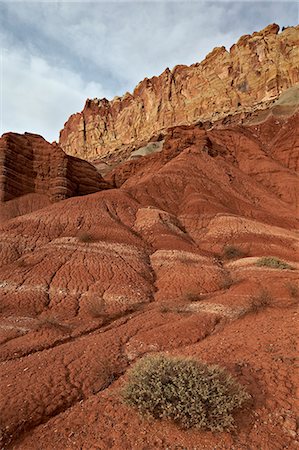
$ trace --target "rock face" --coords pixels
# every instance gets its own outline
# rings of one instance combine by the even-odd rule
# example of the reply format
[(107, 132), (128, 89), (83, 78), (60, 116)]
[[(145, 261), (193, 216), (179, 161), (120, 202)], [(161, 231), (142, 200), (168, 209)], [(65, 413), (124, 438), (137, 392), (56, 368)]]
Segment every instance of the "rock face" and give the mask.
[(266, 102), (277, 97), (281, 92), (299, 82), (299, 27), (289, 27), (279, 34), (279, 26), (274, 24), (259, 32), (243, 36), (228, 52), (225, 47), (215, 48), (202, 62), (187, 66), (180, 65), (171, 70), (167, 69), (159, 76), (144, 80), (137, 86), (132, 94), (127, 93), (121, 98), (117, 97), (110, 101), (104, 99), (87, 100), (83, 111), (70, 117), (60, 134), (60, 145), (66, 153), (88, 159), (104, 155), (127, 144), (146, 142), (155, 134), (173, 125), (189, 124), (199, 120), (216, 120), (232, 111), (242, 111), (257, 104)]
[(109, 187), (94, 167), (87, 162), (71, 156), (66, 155), (60, 147), (56, 144), (51, 144), (46, 141), (40, 136), (32, 134), (26, 133), (22, 135), (14, 133), (6, 133), (0, 140), (0, 201), (5, 202), (29, 194), (46, 195), (51, 202), (61, 200), (72, 196), (89, 194)]
[[(5, 134), (1, 140), (1, 190), (5, 214), (0, 215), (0, 368), (1, 449), (137, 449), (159, 450), (180, 448), (189, 449), (294, 449), (298, 445), (296, 414), (299, 404), (294, 394), (298, 381), (293, 367), (297, 357), (298, 275), (299, 264), (298, 241), (299, 93), (295, 86), (286, 90), (270, 108), (232, 115), (211, 124), (197, 123), (171, 126), (132, 152), (115, 152), (102, 161), (110, 169), (105, 182), (90, 164), (68, 156), (56, 145), (51, 145), (38, 135)], [(224, 367), (248, 390), (252, 398), (244, 410), (236, 412), (236, 427), (232, 433), (213, 433), (197, 429), (185, 430), (168, 421), (146, 420), (121, 400), (120, 392), (128, 370), (143, 355), (152, 352), (167, 352), (197, 359)], [(254, 36), (242, 38), (237, 47), (253, 42), (273, 41), (273, 48), (285, 33), (295, 33), (293, 28), (278, 35), (274, 26)], [(263, 86), (259, 95), (274, 94), (277, 88)], [(267, 257), (277, 265), (261, 264), (260, 257)], [(244, 100), (249, 101), (248, 93), (241, 90)], [(96, 113), (102, 109), (90, 102)], [(149, 92), (146, 87), (138, 100)], [(112, 185), (115, 189), (102, 189)]]

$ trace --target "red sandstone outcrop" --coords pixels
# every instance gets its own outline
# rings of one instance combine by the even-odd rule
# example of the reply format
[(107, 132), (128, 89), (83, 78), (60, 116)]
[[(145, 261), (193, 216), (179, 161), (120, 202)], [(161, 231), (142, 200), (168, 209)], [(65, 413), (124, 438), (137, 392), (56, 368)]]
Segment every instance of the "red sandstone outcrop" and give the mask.
[[(293, 367), (297, 357), (296, 344), (298, 340), (298, 192), (299, 142), (298, 89), (291, 88), (270, 108), (243, 114), (234, 114), (215, 122), (173, 126), (133, 149), (135, 143), (102, 159), (102, 164), (113, 168), (104, 181), (88, 163), (66, 156), (57, 145), (50, 145), (39, 136), (8, 134), (0, 140), (2, 161), (1, 178), (4, 213), (0, 227), (0, 446), (4, 449), (127, 449), (136, 448), (152, 450), (175, 449), (269, 449), (296, 448), (299, 442), (296, 418), (298, 402), (294, 394), (298, 383)], [(167, 352), (223, 366), (234, 375), (252, 396), (250, 403), (236, 414), (236, 427), (233, 433), (211, 433), (201, 429), (184, 430), (169, 422), (141, 418), (136, 411), (122, 403), (120, 393), (128, 369), (142, 356), (151, 352)], [(279, 39), (274, 25), (251, 37), (241, 38), (238, 45), (252, 39)], [(257, 265), (259, 257), (279, 257), (290, 265), (277, 268)], [(112, 184), (115, 188), (79, 197)], [(234, 250), (232, 257), (225, 251)]]
[[(20, 449), (49, 449), (109, 448), (116, 449), (147, 448), (151, 450), (170, 448), (243, 449), (296, 447), (296, 400), (293, 394), (296, 382), (293, 364), (296, 358), (296, 327), (298, 260), (296, 222), (296, 160), (294, 151), (298, 146), (298, 114), (283, 119), (271, 116), (265, 121), (245, 126), (236, 124), (210, 130), (197, 126), (178, 126), (168, 130), (161, 150), (118, 166), (111, 174), (119, 188), (67, 199), (26, 215), (3, 222), (0, 227), (0, 367), (1, 447)], [(252, 401), (246, 410), (237, 414), (237, 427), (234, 433), (209, 433), (202, 430), (181, 430), (171, 423), (141, 419), (136, 411), (122, 404), (119, 392), (126, 370), (145, 353), (167, 351), (221, 365), (234, 374), (252, 395)], [(259, 256), (276, 256), (288, 262), (293, 270), (256, 266)], [(252, 311), (252, 299), (265, 291), (269, 302), (257, 312)], [(227, 245), (241, 251), (233, 260), (226, 258), (224, 250)]]
[(0, 140), (0, 201), (5, 201), (12, 200), (27, 194), (31, 194), (46, 195), (50, 201), (56, 201), (77, 195), (84, 195), (99, 191), (108, 187), (107, 183), (103, 179), (94, 167), (86, 161), (66, 155), (60, 147), (56, 144), (51, 144), (46, 141), (40, 136), (34, 134), (26, 133), (22, 135), (14, 133), (5, 133)]
[(263, 103), (275, 98), (283, 91), (299, 82), (299, 27), (289, 27), (279, 34), (279, 26), (274, 24), (259, 32), (244, 36), (228, 51), (223, 47), (215, 48), (204, 60), (189, 67), (181, 65), (175, 67), (171, 70), (167, 69), (159, 76), (144, 80), (137, 86), (132, 94), (127, 93), (122, 97), (115, 98), (111, 101), (104, 99), (87, 100), (83, 111), (70, 117), (60, 134), (60, 144), (66, 153), (78, 156), (86, 159), (101, 156), (127, 145), (147, 142), (154, 134), (171, 126), (182, 124), (189, 124), (199, 120), (216, 120), (233, 111), (243, 111), (257, 104), (263, 107)]

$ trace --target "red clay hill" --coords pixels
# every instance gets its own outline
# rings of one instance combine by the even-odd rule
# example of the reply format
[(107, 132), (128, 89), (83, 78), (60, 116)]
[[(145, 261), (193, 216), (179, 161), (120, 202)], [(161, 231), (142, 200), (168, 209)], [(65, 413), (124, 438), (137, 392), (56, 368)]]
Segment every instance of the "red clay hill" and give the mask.
[[(1, 448), (23, 449), (167, 449), (276, 450), (297, 448), (298, 379), (295, 370), (298, 336), (298, 270), (299, 266), (297, 212), (298, 202), (298, 156), (299, 138), (298, 87), (294, 84), (262, 108), (254, 106), (249, 110), (230, 113), (216, 121), (198, 121), (192, 124), (173, 125), (139, 145), (106, 155), (96, 165), (106, 174), (103, 180), (95, 167), (84, 161), (69, 159), (57, 145), (50, 145), (36, 135), (5, 134), (1, 140), (3, 213), (0, 228), (1, 241), (0, 316)], [(251, 400), (236, 415), (236, 428), (231, 432), (213, 433), (195, 429), (184, 430), (170, 422), (144, 418), (121, 401), (120, 392), (130, 367), (143, 355), (157, 352), (190, 357), (226, 368), (251, 394)], [(56, 193), (64, 197), (59, 202)]]

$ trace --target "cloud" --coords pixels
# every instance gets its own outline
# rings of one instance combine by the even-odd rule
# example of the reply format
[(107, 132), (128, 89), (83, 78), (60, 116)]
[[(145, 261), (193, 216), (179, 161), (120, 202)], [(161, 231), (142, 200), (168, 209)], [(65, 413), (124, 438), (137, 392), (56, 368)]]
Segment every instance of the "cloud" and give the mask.
[(288, 25), (296, 24), (298, 17), (298, 2), (287, 2), (224, 1), (220, 2), (168, 1), (117, 1), (109, 2), (77, 2), (0, 3), (0, 19), (1, 39), (7, 51), (4, 55), (4, 76), (3, 80), (4, 98), (2, 102), (4, 115), (3, 122), (4, 129), (36, 131), (51, 139), (56, 139), (60, 128), (71, 113), (81, 110), (87, 97), (112, 97), (132, 90), (142, 78), (160, 74), (167, 66), (171, 68), (177, 64), (191, 64), (201, 60), (213, 47), (224, 45), (228, 48), (243, 34), (252, 33), (272, 22)]
[(69, 115), (77, 111), (79, 105), (83, 105), (87, 97), (104, 96), (105, 92), (99, 83), (91, 82), (86, 83), (78, 74), (64, 68), (50, 66), (45, 59), (18, 52), (6, 51), (3, 55), (2, 73), (3, 77), (1, 102), (2, 110), (2, 130), (20, 132), (31, 131), (42, 135), (49, 140), (57, 139), (59, 130)]

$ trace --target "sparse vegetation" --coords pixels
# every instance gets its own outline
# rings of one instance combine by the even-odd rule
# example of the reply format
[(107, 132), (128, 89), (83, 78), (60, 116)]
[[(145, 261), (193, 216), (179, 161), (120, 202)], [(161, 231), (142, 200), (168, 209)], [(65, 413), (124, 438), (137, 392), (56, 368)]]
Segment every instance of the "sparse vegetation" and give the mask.
[(257, 266), (260, 267), (267, 267), (275, 269), (285, 269), (292, 270), (295, 268), (293, 267), (287, 263), (275, 257), (261, 257), (256, 263)]
[(256, 295), (254, 295), (250, 297), (249, 302), (249, 308), (248, 312), (258, 313), (260, 310), (264, 309), (270, 305), (273, 299), (270, 293), (266, 290), (262, 290)]
[(290, 283), (286, 283), (286, 285), (285, 285), (288, 291), (290, 296), (294, 299), (298, 298), (299, 296), (299, 289), (297, 284), (289, 282)]
[(95, 239), (93, 235), (87, 232), (83, 232), (79, 234), (78, 233), (77, 237), (80, 242), (85, 243), (91, 243), (95, 241)]
[(226, 290), (228, 289), (235, 284), (235, 282), (232, 277), (229, 271), (225, 270), (223, 272), (223, 276), (219, 283), (219, 289), (222, 289)]
[(187, 358), (158, 355), (148, 355), (137, 362), (129, 372), (127, 381), (121, 393), (124, 402), (131, 406), (136, 407), (141, 414), (159, 419), (170, 419), (185, 428), (195, 427), (208, 429), (214, 431), (220, 431), (231, 428), (234, 422), (232, 413), (244, 403), (250, 397), (238, 382), (233, 379), (226, 371), (217, 366), (212, 366)]
[(245, 256), (245, 252), (239, 248), (235, 246), (231, 245), (225, 245), (223, 249), (223, 255), (225, 259), (230, 259), (230, 260), (244, 257)]

